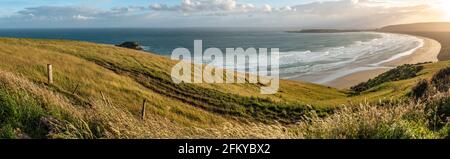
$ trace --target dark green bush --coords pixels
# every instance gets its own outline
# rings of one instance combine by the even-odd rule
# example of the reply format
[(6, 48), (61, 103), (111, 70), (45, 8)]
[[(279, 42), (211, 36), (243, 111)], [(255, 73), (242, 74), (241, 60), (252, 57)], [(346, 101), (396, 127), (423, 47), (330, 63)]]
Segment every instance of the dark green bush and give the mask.
[(435, 130), (435, 131), (441, 129), (448, 124), (449, 121), (447, 120), (450, 116), (450, 98), (448, 97), (442, 97), (430, 100), (425, 103), (426, 109), (425, 107), (426, 115), (426, 119), (428, 123), (430, 129)]
[(429, 86), (429, 82), (426, 80), (423, 79), (419, 81), (417, 85), (412, 88), (411, 96), (416, 99), (420, 99), (424, 97), (426, 97), (426, 96), (428, 92)]
[(417, 76), (417, 75), (423, 68), (424, 67), (419, 64), (414, 65), (408, 64), (404, 65), (403, 65), (384, 73), (377, 77), (366, 82), (357, 85), (353, 87), (351, 87), (351, 90), (356, 94), (363, 92), (387, 82), (397, 81), (402, 80), (413, 78)]
[(447, 92), (449, 90), (450, 86), (450, 81), (449, 77), (450, 73), (450, 67), (447, 68), (443, 69), (442, 69), (435, 74), (432, 78), (431, 83), (437, 90), (437, 91), (442, 92)]

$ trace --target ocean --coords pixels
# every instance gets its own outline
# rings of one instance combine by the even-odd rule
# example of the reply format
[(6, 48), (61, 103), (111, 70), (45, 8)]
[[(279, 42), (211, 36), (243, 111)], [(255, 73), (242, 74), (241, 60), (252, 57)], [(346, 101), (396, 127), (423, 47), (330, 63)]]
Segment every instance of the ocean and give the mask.
[(321, 84), (326, 83), (343, 76), (360, 71), (374, 69), (384, 67), (382, 64), (413, 53), (417, 49), (423, 46), (423, 40), (412, 36), (405, 35), (368, 32), (344, 33), (289, 33), (281, 29), (230, 28), (223, 29), (215, 28), (158, 29), (154, 28), (150, 29), (126, 28), (122, 29), (0, 29), (0, 37), (32, 38), (47, 39), (64, 39), (77, 40), (108, 44), (118, 44), (125, 41), (136, 41), (147, 51), (166, 56), (170, 56), (173, 50), (180, 47), (187, 48), (193, 52), (194, 40), (203, 40), (203, 48), (218, 48), (224, 50), (227, 48), (280, 48), (280, 76), (285, 79), (289, 79), (305, 81)]

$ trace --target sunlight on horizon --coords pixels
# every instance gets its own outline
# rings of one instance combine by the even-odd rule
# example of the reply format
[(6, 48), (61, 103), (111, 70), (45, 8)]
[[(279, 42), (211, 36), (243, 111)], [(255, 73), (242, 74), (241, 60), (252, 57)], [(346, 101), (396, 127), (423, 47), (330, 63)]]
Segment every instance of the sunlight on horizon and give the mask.
[(439, 8), (443, 15), (441, 16), (443, 16), (443, 20), (450, 21), (450, 1), (446, 0), (447, 1), (442, 1), (440, 5), (439, 4)]

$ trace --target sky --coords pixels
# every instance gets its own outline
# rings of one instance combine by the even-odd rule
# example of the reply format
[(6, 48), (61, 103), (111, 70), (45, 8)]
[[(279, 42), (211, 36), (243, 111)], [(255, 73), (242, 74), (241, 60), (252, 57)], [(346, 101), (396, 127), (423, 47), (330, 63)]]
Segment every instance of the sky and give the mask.
[(393, 24), (436, 21), (450, 21), (450, 0), (63, 0), (0, 0), (0, 28), (105, 28), (128, 27), (156, 28), (169, 27), (173, 28), (178, 27), (253, 27), (320, 28), (375, 28)]

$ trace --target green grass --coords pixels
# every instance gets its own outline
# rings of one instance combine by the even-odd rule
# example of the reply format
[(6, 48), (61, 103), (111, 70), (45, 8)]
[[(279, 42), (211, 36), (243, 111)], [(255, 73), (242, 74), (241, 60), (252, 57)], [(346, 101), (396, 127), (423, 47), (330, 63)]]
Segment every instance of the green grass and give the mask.
[(0, 91), (0, 116), (3, 116), (0, 120), (0, 129), (2, 133), (0, 134), (0, 138), (16, 138), (14, 131), (22, 131), (27, 134), (31, 137), (36, 138), (41, 138), (48, 133), (44, 126), (39, 124), (41, 118), (46, 116), (45, 112), (41, 107), (37, 106), (37, 103), (32, 99), (20, 97), (24, 95), (23, 93), (11, 94), (2, 89)]
[(398, 81), (402, 80), (409, 79), (416, 77), (417, 75), (423, 68), (424, 67), (419, 64), (415, 65), (411, 65), (407, 64), (408, 65), (403, 65), (382, 74), (375, 78), (363, 83), (359, 84), (350, 88), (356, 94), (357, 94), (375, 87), (388, 82)]
[[(73, 91), (79, 83), (80, 88), (76, 95), (84, 101), (88, 101), (92, 98), (99, 98), (100, 91), (113, 100), (116, 104), (122, 105), (138, 115), (141, 102), (144, 98), (150, 99), (150, 112), (164, 116), (168, 116), (180, 122), (190, 123), (189, 115), (184, 117), (179, 114), (194, 114), (200, 117), (205, 116), (201, 121), (205, 122), (205, 118), (211, 118), (210, 124), (216, 122), (211, 115), (202, 113), (202, 109), (215, 114), (257, 120), (266, 122), (276, 120), (284, 122), (296, 121), (310, 109), (307, 105), (312, 105), (316, 111), (328, 112), (332, 102), (325, 101), (345, 97), (345, 93), (334, 89), (312, 84), (288, 82), (281, 84), (283, 93), (275, 95), (260, 95), (258, 84), (212, 85), (202, 84), (198, 85), (188, 84), (176, 84), (172, 82), (170, 75), (170, 69), (176, 62), (163, 57), (138, 51), (120, 48), (113, 46), (71, 41), (36, 40), (16, 39), (3, 39), (1, 45), (5, 48), (1, 53), (7, 56), (12, 56), (0, 68), (10, 71), (18, 72), (37, 82), (45, 83), (45, 69), (46, 63), (52, 63), (55, 69), (55, 82), (54, 89), (67, 94)], [(169, 106), (186, 113), (172, 113), (175, 111), (166, 111)], [(195, 110), (191, 107), (201, 108)], [(28, 52), (33, 52), (32, 56)]]
[[(48, 138), (52, 135), (56, 135), (57, 134), (52, 134), (53, 126), (66, 126), (63, 122), (72, 123), (83, 122), (74, 118), (71, 114), (57, 109), (53, 109), (51, 105), (43, 101), (34, 95), (27, 91), (22, 89), (13, 89), (9, 88), (3, 82), (0, 86), (0, 116), (3, 116), (0, 120), (0, 138)], [(70, 137), (71, 138), (95, 138), (95, 137), (91, 130)], [(70, 125), (75, 129), (80, 129), (78, 126)], [(56, 123), (50, 123), (47, 121), (56, 121)], [(70, 138), (66, 136), (63, 138)]]
[[(275, 121), (290, 125), (316, 113), (319, 118), (331, 116), (344, 105), (363, 103), (373, 104), (387, 101), (407, 99), (411, 89), (422, 79), (429, 79), (442, 68), (450, 66), (450, 62), (419, 64), (423, 68), (408, 78), (393, 78), (389, 80), (378, 80), (354, 96), (350, 91), (337, 89), (309, 83), (281, 80), (279, 93), (272, 95), (259, 95), (259, 84), (174, 84), (170, 77), (171, 67), (178, 62), (164, 57), (144, 52), (105, 45), (83, 42), (59, 40), (16, 39), (6, 38), (0, 40), (0, 56), (5, 57), (0, 64), (1, 90), (1, 113), (6, 116), (1, 123), (1, 137), (8, 138), (20, 137), (21, 133), (33, 138), (114, 138), (159, 137), (163, 138), (186, 137), (273, 137), (293, 137), (289, 132), (284, 131), (285, 127), (277, 125)], [(54, 68), (54, 85), (46, 85), (46, 64), (52, 64)], [(140, 115), (142, 100), (147, 98), (147, 120), (141, 122)], [(397, 132), (386, 132), (393, 137)], [(412, 125), (409, 121), (403, 125)], [(268, 129), (273, 133), (267, 134)], [(101, 97), (102, 92), (106, 98)], [(73, 93), (78, 84), (78, 89)], [(21, 81), (18, 85), (15, 81)]]

